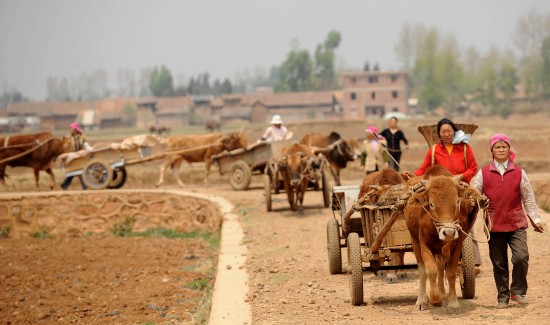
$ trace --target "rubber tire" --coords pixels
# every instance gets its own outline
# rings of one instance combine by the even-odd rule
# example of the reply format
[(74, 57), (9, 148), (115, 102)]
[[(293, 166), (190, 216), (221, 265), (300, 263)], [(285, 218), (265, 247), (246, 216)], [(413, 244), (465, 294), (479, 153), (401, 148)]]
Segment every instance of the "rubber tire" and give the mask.
[(230, 166), (229, 173), (229, 180), (230, 184), (234, 190), (244, 190), (248, 189), (251, 182), (252, 172), (249, 165), (245, 162), (241, 160), (237, 160)]
[(473, 299), (475, 295), (475, 258), (474, 245), (472, 240), (470, 237), (466, 237), (463, 242), (461, 263), (462, 271), (460, 274), (460, 283), (462, 294), (463, 299)]
[(264, 189), (266, 204), (266, 208), (267, 212), (271, 212), (272, 210), (272, 206), (271, 187), (271, 179), (269, 176), (269, 175), (264, 174), (262, 176), (264, 183)]
[(339, 225), (336, 219), (332, 218), (327, 221), (327, 245), (329, 266), (329, 270), (330, 274), (338, 274), (342, 273), (342, 257), (340, 243)]
[(328, 208), (330, 206), (331, 192), (331, 185), (329, 180), (329, 176), (326, 171), (322, 171), (322, 178), (321, 183), (322, 181), (322, 186), (323, 198), (324, 206)]
[(348, 255), (350, 271), (349, 279), (351, 304), (354, 306), (358, 306), (363, 304), (364, 300), (363, 293), (363, 277), (361, 255), (361, 249), (359, 237), (357, 233), (350, 233), (348, 236)]
[(127, 179), (127, 172), (124, 166), (116, 168), (113, 171), (113, 178), (108, 187), (108, 189), (120, 189), (125, 183)]
[[(85, 185), (90, 189), (99, 190), (107, 188), (111, 182), (113, 178), (113, 171), (108, 163), (104, 162), (100, 160), (93, 160), (86, 164), (82, 171), (82, 179)], [(101, 174), (102, 178), (96, 178)], [(95, 173), (95, 176), (90, 173)]]

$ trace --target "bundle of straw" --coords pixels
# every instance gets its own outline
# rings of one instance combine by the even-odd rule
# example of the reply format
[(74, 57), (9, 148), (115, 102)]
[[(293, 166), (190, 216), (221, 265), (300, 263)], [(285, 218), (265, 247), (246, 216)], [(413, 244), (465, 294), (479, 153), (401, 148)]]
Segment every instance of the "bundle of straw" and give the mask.
[[(429, 147), (432, 147), (432, 145), (437, 143), (440, 141), (439, 136), (437, 132), (437, 125), (426, 125), (418, 127), (418, 131), (422, 134), (428, 144)], [(463, 131), (464, 133), (473, 135), (476, 130), (478, 126), (474, 124), (458, 124), (458, 123), (454, 125), (456, 125), (458, 129)]]

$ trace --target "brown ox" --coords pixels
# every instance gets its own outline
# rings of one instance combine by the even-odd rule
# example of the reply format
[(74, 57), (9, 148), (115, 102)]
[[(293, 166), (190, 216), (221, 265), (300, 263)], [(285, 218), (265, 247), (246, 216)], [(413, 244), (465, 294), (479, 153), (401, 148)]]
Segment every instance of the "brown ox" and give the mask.
[(211, 157), (224, 151), (231, 151), (239, 148), (243, 148), (247, 146), (247, 140), (242, 131), (228, 135), (218, 134), (220, 133), (197, 135), (180, 135), (167, 137), (165, 143), (165, 148), (166, 152), (175, 151), (184, 151), (183, 153), (168, 155), (164, 158), (160, 168), (160, 177), (157, 186), (163, 185), (164, 179), (165, 170), (170, 166), (174, 176), (181, 187), (185, 186), (178, 173), (180, 165), (184, 160), (189, 163), (200, 162), (205, 162), (205, 175), (204, 182), (208, 184), (208, 178), (210, 171), (211, 161)]
[(56, 138), (49, 132), (40, 132), (42, 133), (14, 135), (12, 136), (0, 137), (0, 168), (0, 181), (5, 189), (6, 187), (5, 177), (7, 176), (5, 171), (6, 166), (15, 167), (29, 167), (33, 169), (35, 178), (36, 188), (39, 191), (39, 173), (41, 170), (45, 171), (50, 175), (51, 181), (50, 189), (55, 188), (55, 177), (51, 168), (57, 157), (61, 154), (70, 151), (74, 147), (68, 136), (63, 138)]
[[(393, 169), (383, 169), (383, 170), (372, 173), (365, 176), (361, 185), (360, 186), (360, 190), (358, 198), (362, 198), (366, 193), (368, 197), (367, 203), (374, 204), (393, 186), (398, 185), (404, 185), (405, 181), (401, 174)], [(387, 272), (386, 282), (391, 283), (396, 283), (398, 279), (406, 277), (406, 272), (399, 270), (400, 271), (391, 270)], [(404, 265), (404, 252), (391, 253), (391, 265)]]
[(278, 163), (278, 168), (283, 179), (285, 191), (292, 211), (298, 211), (301, 215), (303, 212), (303, 199), (310, 180), (318, 182), (320, 178), (315, 171), (320, 169), (321, 163), (319, 158), (315, 156), (312, 150), (304, 144), (294, 143), (292, 146), (283, 148), (282, 153), (282, 157)]
[[(485, 205), (486, 199), (476, 190), (459, 181), (460, 177), (438, 176), (433, 176), (428, 180), (422, 180), (423, 187), (419, 189), (410, 197), (404, 210), (404, 214), (407, 226), (411, 235), (413, 250), (418, 264), (420, 285), (416, 307), (420, 310), (426, 310), (428, 302), (435, 306), (441, 306), (446, 300), (449, 310), (457, 313), (460, 309), (455, 287), (458, 263), (462, 249), (463, 240), (473, 225), (481, 203)], [(449, 290), (445, 300), (444, 276), (446, 274)], [(430, 288), (429, 295), (426, 294), (426, 279), (430, 280)]]
[(330, 165), (330, 169), (337, 186), (341, 185), (340, 180), (340, 170), (346, 167), (348, 162), (353, 161), (358, 156), (359, 152), (358, 146), (354, 148), (350, 143), (350, 141), (343, 139), (337, 132), (331, 132), (329, 135), (317, 133), (311, 133), (307, 134), (301, 139), (300, 143), (313, 147), (320, 148), (316, 150), (322, 153), (327, 159)]

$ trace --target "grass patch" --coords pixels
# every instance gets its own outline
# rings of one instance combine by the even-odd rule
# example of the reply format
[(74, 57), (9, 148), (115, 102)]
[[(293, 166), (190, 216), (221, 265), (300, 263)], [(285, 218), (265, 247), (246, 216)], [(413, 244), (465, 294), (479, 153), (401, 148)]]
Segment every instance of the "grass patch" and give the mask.
[(200, 278), (192, 281), (187, 284), (187, 287), (194, 290), (202, 291), (207, 290), (210, 286), (210, 281), (207, 279)]
[(33, 237), (39, 239), (44, 239), (53, 238), (53, 235), (50, 234), (48, 230), (42, 229), (32, 234)]
[(132, 234), (134, 223), (135, 225), (136, 218), (132, 216), (128, 217), (126, 217), (126, 218), (119, 222), (114, 223), (113, 227), (111, 230), (111, 232), (114, 236), (119, 237), (130, 237)]
[(221, 239), (221, 234), (202, 231), (180, 232), (172, 229), (162, 228), (158, 227), (149, 229), (143, 232), (130, 232), (127, 236), (135, 237), (150, 238), (158, 238), (162, 237), (172, 239), (201, 239), (205, 241), (212, 249), (216, 249), (219, 247)]
[(0, 228), (0, 238), (9, 238), (10, 227), (8, 226), (4, 226)]

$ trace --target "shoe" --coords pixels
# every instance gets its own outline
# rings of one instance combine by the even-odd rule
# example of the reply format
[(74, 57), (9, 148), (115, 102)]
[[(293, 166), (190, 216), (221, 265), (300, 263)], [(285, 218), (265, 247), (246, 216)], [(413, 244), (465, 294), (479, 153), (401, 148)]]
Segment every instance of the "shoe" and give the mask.
[(525, 305), (529, 303), (527, 299), (524, 295), (518, 294), (513, 294), (512, 293), (511, 298), (512, 301), (516, 301), (518, 304)]
[(509, 303), (507, 302), (501, 301), (503, 302), (498, 302), (497, 307), (497, 309), (503, 309), (508, 308)]

